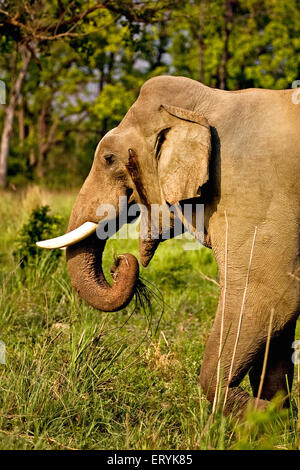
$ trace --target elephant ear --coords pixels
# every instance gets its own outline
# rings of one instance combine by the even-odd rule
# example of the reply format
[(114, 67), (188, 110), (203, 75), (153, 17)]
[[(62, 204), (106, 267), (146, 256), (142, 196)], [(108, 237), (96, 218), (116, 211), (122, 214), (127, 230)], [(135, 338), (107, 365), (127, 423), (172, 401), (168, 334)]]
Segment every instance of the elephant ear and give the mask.
[(165, 201), (172, 205), (181, 200), (197, 197), (201, 194), (200, 189), (203, 184), (206, 183), (209, 177), (209, 163), (211, 148), (211, 140), (210, 127), (205, 117), (191, 111), (184, 109), (167, 105), (161, 105), (160, 110), (169, 114), (168, 125), (161, 131), (157, 140), (156, 150), (156, 154), (158, 161), (158, 169), (159, 179), (162, 195)]

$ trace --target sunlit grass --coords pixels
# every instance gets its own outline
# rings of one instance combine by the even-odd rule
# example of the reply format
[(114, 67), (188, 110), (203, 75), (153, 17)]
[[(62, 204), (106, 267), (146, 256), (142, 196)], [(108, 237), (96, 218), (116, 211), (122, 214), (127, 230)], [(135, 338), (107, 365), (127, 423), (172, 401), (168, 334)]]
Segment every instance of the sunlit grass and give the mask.
[[(292, 409), (287, 412), (277, 412), (276, 403), (265, 413), (250, 412), (248, 419), (242, 424), (225, 417), (217, 410), (213, 420), (208, 421), (212, 411), (199, 386), (199, 373), (205, 345), (213, 320), (218, 298), (218, 286), (202, 276), (218, 280), (217, 267), (210, 251), (203, 248), (194, 251), (184, 250), (184, 240), (166, 241), (160, 245), (149, 267), (141, 270), (141, 276), (151, 298), (151, 306), (133, 300), (127, 308), (117, 313), (102, 313), (94, 310), (76, 296), (70, 284), (63, 256), (59, 262), (57, 270), (53, 273), (47, 252), (41, 262), (30, 268), (25, 279), (12, 255), (16, 231), (21, 227), (36, 204), (49, 204), (53, 212), (62, 215), (66, 225), (76, 194), (52, 192), (32, 188), (29, 192), (21, 194), (1, 193), (0, 217), (1, 233), (0, 237), (1, 263), (0, 339), (6, 343), (6, 365), (0, 364), (0, 449), (162, 449), (297, 448), (297, 420), (296, 395), (292, 399)], [(138, 240), (109, 240), (104, 257), (104, 266), (107, 273), (115, 255), (128, 252), (138, 255)]]

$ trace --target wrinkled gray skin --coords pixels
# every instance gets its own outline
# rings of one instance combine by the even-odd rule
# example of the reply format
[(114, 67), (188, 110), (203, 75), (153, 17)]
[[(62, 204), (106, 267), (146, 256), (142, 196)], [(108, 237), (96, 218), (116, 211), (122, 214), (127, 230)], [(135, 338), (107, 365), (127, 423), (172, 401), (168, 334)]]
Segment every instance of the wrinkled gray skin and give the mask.
[[(248, 371), (254, 396), (257, 396), (271, 312), (274, 308), (269, 356), (265, 378), (258, 406), (263, 409), (277, 391), (282, 390), (287, 394), (287, 381), (291, 385), (293, 376), (292, 349), (296, 320), (299, 313), (299, 266), (300, 134), (299, 130), (300, 107), (292, 103), (292, 90), (277, 91), (254, 89), (232, 92), (211, 89), (195, 81), (181, 77), (161, 76), (144, 83), (138, 98), (118, 127), (107, 134), (98, 145), (92, 169), (81, 190), (71, 215), (69, 231), (88, 221), (99, 222), (95, 209), (102, 203), (111, 203), (117, 207), (119, 196), (132, 193), (129, 200), (139, 202), (146, 197), (148, 203), (173, 203), (179, 200), (199, 196), (199, 203), (205, 203), (205, 244), (212, 248), (220, 272), (220, 298), (215, 320), (207, 345), (200, 376), (201, 385), (208, 399), (213, 403), (219, 375), (222, 391), (230, 383), (224, 411), (245, 410), (247, 404), (254, 400), (238, 385)], [(100, 310), (114, 311), (124, 306), (132, 299), (138, 268), (135, 257), (122, 258), (113, 287), (108, 285), (102, 275), (100, 258), (104, 246), (93, 236), (67, 249), (68, 265), (72, 283), (86, 301)], [(137, 159), (144, 195), (138, 190), (128, 169), (129, 149), (133, 149)], [(146, 240), (140, 240), (140, 256), (143, 264), (147, 265), (156, 247)], [(220, 336), (222, 341), (219, 367)], [(105, 159), (110, 153), (115, 157)]]

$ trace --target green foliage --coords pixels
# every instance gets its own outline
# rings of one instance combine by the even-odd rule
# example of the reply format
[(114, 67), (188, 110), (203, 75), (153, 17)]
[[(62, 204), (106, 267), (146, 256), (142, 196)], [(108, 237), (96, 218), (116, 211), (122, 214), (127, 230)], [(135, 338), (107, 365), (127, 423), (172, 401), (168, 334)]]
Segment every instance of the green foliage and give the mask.
[[(161, 74), (182, 75), (203, 81), (206, 85), (232, 90), (254, 87), (281, 89), (288, 88), (300, 74), (300, 0), (209, 0), (152, 0), (141, 2), (106, 0), (104, 6), (94, 10), (77, 23), (72, 35), (66, 34), (73, 18), (85, 11), (86, 2), (73, 2), (71, 9), (66, 2), (39, 0), (24, 8), (24, 2), (3, 2), (3, 8), (30, 28), (19, 28), (8, 23), (7, 17), (0, 12), (0, 79), (5, 80), (9, 99), (11, 86), (15, 82), (22, 65), (20, 46), (24, 41), (24, 37), (36, 28), (38, 34), (52, 35), (55, 30), (59, 37), (51, 41), (30, 39), (37, 52), (28, 69), (16, 112), (8, 162), (8, 180), (15, 186), (21, 186), (27, 182), (37, 181), (51, 187), (79, 186), (86, 176), (98, 141), (109, 130), (118, 124), (136, 98), (144, 81), (153, 76)], [(0, 108), (0, 131), (3, 123), (5, 107)], [(88, 6), (94, 6), (94, 1), (89, 1)]]
[(245, 419), (236, 429), (237, 441), (232, 448), (235, 450), (269, 450), (277, 448), (278, 434), (284, 430), (288, 433), (292, 431), (292, 426), (291, 413), (286, 409), (282, 409), (282, 402), (283, 396), (279, 393), (271, 402), (265, 411), (260, 411), (253, 409), (249, 409)]
[(114, 84), (107, 84), (100, 95), (96, 99), (94, 103), (93, 108), (91, 111), (95, 116), (100, 124), (101, 128), (105, 127), (112, 128), (117, 126), (135, 100), (136, 96), (132, 90), (127, 90), (125, 86), (120, 83)]
[[(199, 79), (200, 54), (203, 56), (203, 80), (206, 85), (220, 87), (220, 75), (222, 61), (225, 57), (225, 88), (231, 90), (253, 87), (280, 89), (290, 87), (293, 81), (298, 78), (300, 66), (299, 51), (299, 31), (300, 25), (299, 0), (294, 0), (288, 3), (284, 0), (240, 0), (229, 2), (218, 0), (207, 1), (199, 0), (192, 1), (188, 0), (182, 3), (182, 8), (176, 10), (174, 21), (170, 23), (169, 34), (171, 38), (170, 51), (173, 61), (174, 73), (183, 74), (195, 79)], [(232, 3), (232, 18), (226, 18), (226, 5)], [(201, 14), (205, 17), (202, 31), (199, 27)], [(203, 38), (203, 45), (201, 50), (200, 41), (201, 34)], [(201, 7), (205, 3), (204, 12), (201, 12)], [(228, 36), (228, 42), (226, 47), (226, 32)]]
[[(62, 227), (62, 217), (59, 215), (49, 215), (50, 207), (46, 205), (37, 208), (32, 211), (28, 220), (22, 227), (16, 240), (16, 248), (13, 254), (16, 261), (20, 264), (21, 268), (33, 265), (37, 265), (41, 260), (45, 253), (41, 249), (36, 246), (36, 242), (44, 239), (51, 238), (59, 235)], [(61, 250), (52, 250), (48, 259), (54, 270), (61, 255)]]

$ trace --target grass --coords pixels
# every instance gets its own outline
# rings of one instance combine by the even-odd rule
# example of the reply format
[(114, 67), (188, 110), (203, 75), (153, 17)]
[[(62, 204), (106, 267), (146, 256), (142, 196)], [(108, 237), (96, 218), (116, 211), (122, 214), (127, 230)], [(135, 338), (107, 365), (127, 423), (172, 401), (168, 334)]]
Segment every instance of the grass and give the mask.
[[(290, 411), (279, 411), (276, 399), (265, 413), (252, 411), (245, 422), (237, 423), (217, 410), (213, 419), (209, 420), (212, 408), (203, 395), (199, 385), (199, 373), (205, 345), (213, 321), (219, 293), (217, 283), (210, 282), (209, 278), (218, 280), (217, 268), (211, 252), (204, 248), (194, 251), (184, 250), (182, 240), (165, 241), (159, 248), (149, 267), (141, 270), (141, 276), (156, 295), (152, 296), (152, 307), (144, 311), (133, 302), (121, 312), (105, 314), (94, 310), (76, 296), (70, 285), (63, 255), (54, 273), (46, 251), (42, 261), (31, 268), (25, 280), (12, 256), (15, 234), (25, 221), (36, 204), (47, 204), (67, 222), (76, 194), (44, 191), (37, 188), (17, 194), (1, 192), (0, 221), (1, 226), (0, 239), (1, 264), (0, 339), (6, 343), (6, 365), (0, 364), (0, 449), (234, 449), (297, 448), (297, 409), (296, 378)], [(129, 252), (138, 255), (137, 240), (109, 240), (104, 257), (104, 266), (107, 274), (115, 254)], [(243, 386), (250, 388), (246, 378)]]

